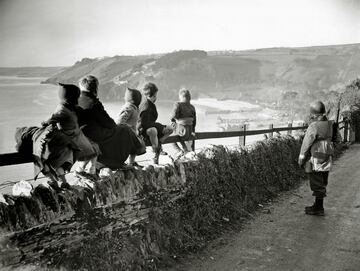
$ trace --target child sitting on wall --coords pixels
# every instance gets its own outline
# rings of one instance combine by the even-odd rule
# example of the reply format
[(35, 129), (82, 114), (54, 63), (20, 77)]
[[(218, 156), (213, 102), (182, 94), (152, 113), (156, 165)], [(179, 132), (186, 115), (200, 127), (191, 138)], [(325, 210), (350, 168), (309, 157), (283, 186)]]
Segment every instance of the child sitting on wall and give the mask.
[(59, 93), (60, 103), (50, 118), (46, 121), (42, 123), (43, 126), (56, 125), (59, 130), (71, 139), (73, 143), (77, 146), (77, 150), (74, 150), (74, 157), (77, 162), (77, 168), (74, 170), (81, 175), (85, 172), (91, 175), (96, 175), (96, 165), (97, 157), (100, 153), (99, 146), (95, 143), (90, 141), (82, 132), (79, 127), (77, 113), (81, 112), (79, 107), (77, 105), (80, 94), (80, 90), (77, 86), (69, 84), (60, 84)]
[(16, 146), (16, 150), (23, 155), (27, 157), (32, 157), (34, 160), (34, 180), (36, 180), (40, 172), (51, 179), (49, 183), (53, 188), (57, 189), (59, 188), (57, 181), (59, 180), (66, 184), (66, 180), (64, 174), (70, 170), (74, 162), (73, 159), (73, 150), (78, 147), (72, 142), (70, 138), (57, 129), (51, 126), (45, 127), (25, 127), (17, 128), (15, 134)]
[(158, 89), (156, 85), (152, 83), (147, 83), (143, 89), (143, 93), (146, 99), (140, 106), (140, 111), (138, 125), (139, 134), (143, 137), (145, 141), (150, 142), (154, 153), (153, 162), (154, 164), (158, 164), (160, 154), (162, 150), (161, 145), (165, 140), (165, 139), (169, 137), (172, 132), (172, 128), (157, 122), (158, 114), (155, 104), (157, 97)]
[(191, 147), (193, 141), (189, 141), (191, 136), (195, 136), (196, 116), (196, 111), (194, 106), (190, 103), (191, 99), (191, 95), (189, 90), (185, 89), (181, 89), (179, 92), (179, 101), (174, 104), (173, 114), (172, 112), (171, 120), (174, 132), (177, 136), (179, 136), (181, 147), (176, 143), (173, 143), (173, 146), (177, 152), (176, 157), (177, 158), (186, 153), (192, 151), (192, 145)]
[[(119, 116), (117, 121), (117, 125), (126, 125), (130, 127), (137, 136), (138, 134), (137, 128), (137, 124), (139, 117), (139, 106), (142, 99), (142, 95), (140, 91), (136, 89), (127, 88), (124, 99), (125, 103), (120, 110)], [(135, 162), (136, 154), (130, 154), (129, 159), (129, 166), (140, 166)], [(146, 150), (145, 143), (138, 137), (140, 143), (143, 147), (143, 151), (139, 151), (145, 154)]]

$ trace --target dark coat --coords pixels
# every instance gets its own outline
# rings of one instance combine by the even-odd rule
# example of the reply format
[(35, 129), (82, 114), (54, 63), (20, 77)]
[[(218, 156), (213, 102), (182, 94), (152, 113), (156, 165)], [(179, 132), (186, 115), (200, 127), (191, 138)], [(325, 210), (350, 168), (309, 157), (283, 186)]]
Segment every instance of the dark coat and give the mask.
[(101, 163), (108, 167), (112, 169), (116, 169), (122, 166), (129, 156), (131, 154), (140, 155), (145, 153), (144, 147), (138, 139), (136, 135), (130, 127), (126, 125), (120, 124), (114, 129), (115, 132), (111, 139), (105, 142), (99, 144), (102, 152), (98, 159)]
[(195, 130), (196, 122), (196, 111), (194, 106), (188, 102), (176, 102), (174, 105), (173, 111), (171, 117), (171, 121), (174, 122), (181, 122), (181, 120), (185, 120), (186, 119), (188, 124), (190, 121), (188, 120), (192, 119), (192, 125), (194, 130)]
[(97, 156), (100, 153), (98, 145), (87, 138), (80, 129), (78, 122), (77, 111), (76, 107), (65, 104), (60, 104), (50, 118), (42, 124), (56, 124), (59, 130), (69, 137), (74, 143), (78, 147), (78, 151), (75, 152), (75, 159), (81, 161), (87, 160)]
[(57, 175), (55, 172), (58, 168), (66, 166), (70, 167), (73, 163), (73, 151), (77, 151), (77, 147), (69, 137), (57, 129), (50, 125), (46, 127), (27, 127), (17, 128), (15, 133), (16, 147), (17, 151), (23, 155), (29, 157), (33, 155), (35, 162), (35, 179), (41, 171), (45, 175), (50, 174)]
[(82, 92), (79, 99), (79, 106), (83, 109), (79, 116), (80, 124), (85, 135), (98, 144), (101, 151), (101, 156), (100, 154), (97, 160), (106, 166), (115, 169), (121, 167), (130, 154), (139, 154), (139, 148), (143, 149), (143, 147), (130, 127), (126, 125), (117, 125), (105, 110), (101, 102), (94, 96), (90, 93), (86, 92)]
[(91, 93), (82, 91), (78, 101), (78, 105), (83, 109), (79, 116), (79, 122), (82, 129), (85, 135), (98, 144), (106, 141), (110, 139), (114, 135), (115, 131), (116, 124), (112, 118), (108, 114), (105, 110), (101, 102), (93, 95)]
[(143, 134), (147, 129), (155, 126), (155, 123), (158, 117), (158, 113), (155, 104), (150, 101), (149, 99), (145, 99), (145, 100), (141, 105), (140, 103), (139, 111), (139, 115), (138, 126), (139, 134)]
[(171, 120), (175, 135), (179, 135), (181, 140), (186, 141), (190, 139), (191, 135), (195, 130), (196, 122), (196, 111), (194, 106), (189, 103), (191, 102), (176, 102), (174, 105), (173, 111), (171, 116)]

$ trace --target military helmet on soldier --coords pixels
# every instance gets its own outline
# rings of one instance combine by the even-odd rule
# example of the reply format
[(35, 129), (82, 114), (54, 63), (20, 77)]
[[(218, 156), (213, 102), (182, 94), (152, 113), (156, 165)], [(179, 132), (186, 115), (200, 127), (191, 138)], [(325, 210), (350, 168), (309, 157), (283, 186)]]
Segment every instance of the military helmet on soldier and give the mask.
[(316, 115), (322, 115), (326, 113), (325, 104), (320, 101), (315, 101), (317, 102), (313, 102), (310, 106), (310, 113)]

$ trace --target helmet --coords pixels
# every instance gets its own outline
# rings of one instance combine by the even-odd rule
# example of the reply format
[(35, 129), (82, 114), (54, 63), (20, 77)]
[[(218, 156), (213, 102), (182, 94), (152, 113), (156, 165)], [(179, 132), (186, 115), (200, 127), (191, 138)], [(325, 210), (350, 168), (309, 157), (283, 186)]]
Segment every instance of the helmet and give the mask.
[(320, 101), (315, 101), (317, 102), (313, 102), (310, 106), (310, 113), (316, 115), (320, 115), (325, 114), (326, 110), (325, 109), (325, 105)]

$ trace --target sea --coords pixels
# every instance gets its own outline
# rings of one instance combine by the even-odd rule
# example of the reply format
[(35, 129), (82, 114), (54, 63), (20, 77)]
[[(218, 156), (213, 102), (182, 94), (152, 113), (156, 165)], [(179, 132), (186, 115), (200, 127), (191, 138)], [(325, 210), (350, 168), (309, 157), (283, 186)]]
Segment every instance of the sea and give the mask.
[[(57, 86), (46, 84), (39, 83), (47, 78), (30, 78), (6, 76), (0, 76), (0, 153), (16, 152), (14, 135), (16, 127), (31, 126), (39, 126), (42, 121), (47, 119), (52, 114), (58, 103)], [(283, 125), (279, 119), (279, 112), (259, 105), (235, 100), (218, 100), (211, 98), (202, 98), (191, 101), (196, 106), (197, 114), (197, 132), (235, 130), (240, 125), (247, 123), (247, 129), (264, 129), (268, 124), (273, 123), (278, 127)], [(0, 167), (0, 193), (1, 191), (1, 183), (33, 179), (33, 168), (32, 163), (12, 166)], [(164, 100), (161, 97), (161, 89), (158, 96), (157, 106), (159, 115), (159, 121), (165, 124), (171, 123), (169, 119), (173, 108), (174, 101)], [(196, 142), (197, 151), (210, 144), (220, 144), (230, 146), (236, 146), (239, 142), (239, 138), (223, 138), (225, 139), (200, 140)], [(110, 116), (116, 119), (120, 109), (124, 101), (118, 101), (106, 102), (102, 102)], [(247, 143), (250, 144), (257, 140), (261, 140), (264, 136), (254, 136), (252, 137), (247, 137)], [(140, 164), (148, 162), (148, 156), (144, 155), (137, 158)], [(170, 145), (164, 145), (164, 149), (169, 153), (174, 153)]]

